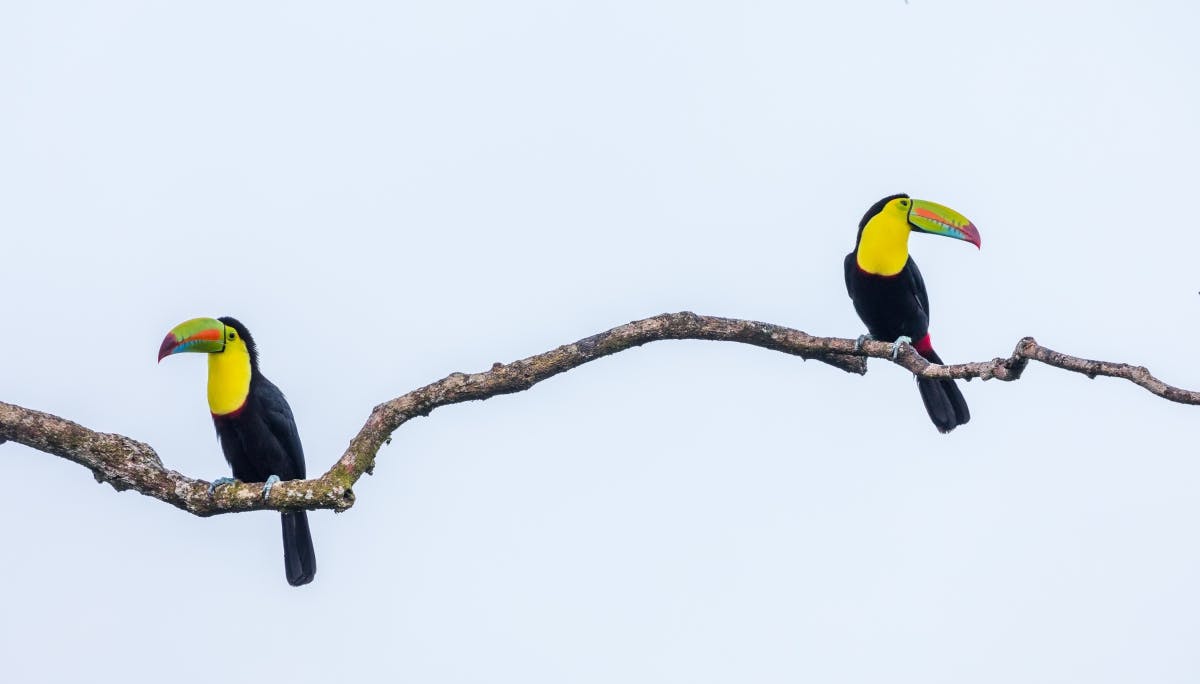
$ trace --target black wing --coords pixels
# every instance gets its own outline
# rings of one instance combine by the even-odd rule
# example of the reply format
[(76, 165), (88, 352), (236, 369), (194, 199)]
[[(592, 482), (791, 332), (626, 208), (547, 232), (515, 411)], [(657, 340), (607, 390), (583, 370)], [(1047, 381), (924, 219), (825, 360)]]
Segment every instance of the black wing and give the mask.
[(844, 264), (844, 276), (848, 295), (853, 301), (854, 295), (853, 274), (857, 268), (855, 252), (851, 252), (845, 257)]
[(302, 446), (293, 414), (282, 392), (272, 383), (264, 377), (260, 377), (262, 384), (260, 391), (260, 398), (264, 418), (271, 433), (283, 448), (292, 472), (284, 473), (276, 473), (283, 479), (302, 479), (306, 477), (305, 465)]
[(908, 273), (910, 287), (918, 303), (925, 314), (927, 321), (929, 317), (929, 303), (927, 290), (923, 278), (915, 261), (910, 256), (904, 270)]

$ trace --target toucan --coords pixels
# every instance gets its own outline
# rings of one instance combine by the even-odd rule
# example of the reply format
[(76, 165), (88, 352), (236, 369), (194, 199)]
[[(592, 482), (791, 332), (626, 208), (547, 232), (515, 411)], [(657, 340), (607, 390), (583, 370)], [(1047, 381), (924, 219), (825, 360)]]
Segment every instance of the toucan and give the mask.
[[(980, 248), (980, 234), (972, 222), (954, 210), (933, 202), (911, 198), (904, 193), (882, 198), (870, 207), (860, 222), (854, 250), (846, 256), (844, 263), (846, 288), (858, 314), (870, 333), (859, 338), (857, 346), (866, 338), (894, 341), (892, 353), (894, 359), (903, 343), (910, 343), (919, 354), (932, 363), (941, 364), (942, 360), (933, 348), (928, 330), (930, 306), (925, 283), (915, 261), (908, 255), (908, 239), (911, 232), (936, 234), (966, 241)], [(947, 433), (970, 420), (969, 408), (954, 381), (918, 378), (918, 388), (928, 414), (939, 432)]]
[[(178, 325), (167, 334), (160, 347), (158, 360), (183, 351), (208, 353), (208, 403), (221, 447), (235, 478), (217, 478), (209, 489), (210, 494), (218, 487), (237, 481), (263, 483), (264, 499), (274, 484), (282, 480), (302, 479), (306, 477), (302, 445), (291, 409), (282, 392), (260, 372), (257, 345), (246, 327), (233, 317), (191, 319)], [(281, 514), (286, 579), (294, 587), (312, 582), (316, 571), (316, 561), (306, 511), (289, 511)]]

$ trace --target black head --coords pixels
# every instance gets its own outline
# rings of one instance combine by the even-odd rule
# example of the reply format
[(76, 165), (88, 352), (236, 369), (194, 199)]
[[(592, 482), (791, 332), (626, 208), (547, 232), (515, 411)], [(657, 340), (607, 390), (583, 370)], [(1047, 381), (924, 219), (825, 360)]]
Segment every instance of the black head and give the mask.
[(258, 353), (256, 344), (252, 336), (242, 323), (233, 317), (225, 316), (218, 319), (226, 326), (233, 329), (242, 339), (250, 355), (252, 368), (257, 369), (258, 365)]
[(883, 198), (874, 203), (867, 211), (864, 215), (859, 224), (856, 239), (856, 246), (861, 239), (862, 232), (870, 219), (879, 214), (888, 203), (896, 199), (905, 198), (910, 198), (906, 193), (898, 193)]

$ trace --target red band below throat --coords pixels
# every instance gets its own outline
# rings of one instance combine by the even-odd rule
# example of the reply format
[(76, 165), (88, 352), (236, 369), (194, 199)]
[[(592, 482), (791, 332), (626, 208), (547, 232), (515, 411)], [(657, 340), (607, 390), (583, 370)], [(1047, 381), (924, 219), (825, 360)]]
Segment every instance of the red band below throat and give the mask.
[(246, 403), (245, 401), (238, 408), (230, 412), (222, 414), (211, 413), (214, 420), (221, 419), (227, 419), (236, 418), (240, 416), (245, 407)]

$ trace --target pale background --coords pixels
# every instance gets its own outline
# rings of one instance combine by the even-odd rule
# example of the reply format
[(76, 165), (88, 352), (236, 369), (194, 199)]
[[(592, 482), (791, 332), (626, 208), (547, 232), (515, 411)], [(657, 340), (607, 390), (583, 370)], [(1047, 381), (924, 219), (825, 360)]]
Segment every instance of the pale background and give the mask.
[[(375, 404), (440, 377), (524, 357), (643, 316), (683, 309), (787, 324), (813, 333), (852, 336), (862, 331), (843, 289), (841, 267), (863, 210), (882, 195), (903, 191), (955, 207), (981, 227), (983, 248), (921, 235), (911, 241), (930, 288), (935, 345), (952, 362), (1005, 356), (1023, 334), (1071, 353), (1142, 363), (1181, 386), (1200, 387), (1197, 180), (1200, 52), (1195, 2), (564, 2), (109, 2), (0, 3), (0, 398), (152, 443), (170, 467), (205, 479), (227, 474), (204, 403), (204, 359), (189, 355), (154, 364), (161, 337), (184, 318), (238, 315), (259, 339), (265, 372), (289, 395), (313, 472), (331, 465)], [(12, 444), (0, 447), (0, 670), (5, 681), (799, 682), (1194, 682), (1200, 679), (1200, 463), (1197, 409), (1170, 404), (1130, 385), (1033, 366), (1021, 382), (965, 385), (974, 420), (948, 437), (929, 425), (910, 376), (880, 361), (862, 378), (788, 356), (731, 344), (667, 341), (604, 359), (517, 395), (440, 410), (399, 430), (348, 514), (312, 514), (320, 573), (298, 591), (284, 583), (277, 514), (196, 518), (134, 493), (116, 494), (77, 465)]]

